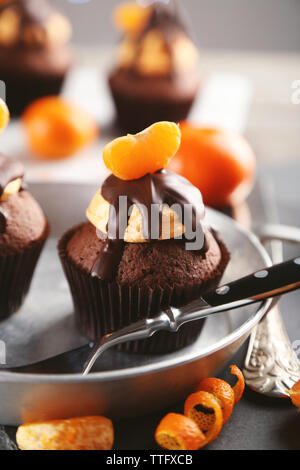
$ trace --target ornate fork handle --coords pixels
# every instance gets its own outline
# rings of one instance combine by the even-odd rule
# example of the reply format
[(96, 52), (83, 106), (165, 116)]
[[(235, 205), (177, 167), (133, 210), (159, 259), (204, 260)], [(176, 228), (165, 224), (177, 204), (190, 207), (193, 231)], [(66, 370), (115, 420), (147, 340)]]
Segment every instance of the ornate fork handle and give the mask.
[[(271, 310), (265, 317), (255, 328), (251, 335), (244, 367), (244, 373), (247, 385), (254, 390), (263, 394), (274, 397), (281, 397), (287, 395), (286, 390), (291, 388), (300, 378), (300, 364), (288, 337), (280, 311), (276, 305), (277, 301), (272, 304)], [(282, 257), (282, 241), (293, 243), (300, 244), (300, 229), (283, 225), (267, 224), (254, 228), (255, 232), (263, 242), (272, 241), (272, 254), (275, 262), (280, 262)]]

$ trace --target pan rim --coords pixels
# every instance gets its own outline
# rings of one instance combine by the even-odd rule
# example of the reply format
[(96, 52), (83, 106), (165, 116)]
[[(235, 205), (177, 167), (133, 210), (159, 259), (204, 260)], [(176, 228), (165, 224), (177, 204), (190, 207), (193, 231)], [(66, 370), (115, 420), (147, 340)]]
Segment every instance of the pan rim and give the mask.
[[(250, 333), (268, 311), (272, 303), (272, 299), (268, 299), (260, 303), (255, 313), (250, 316), (242, 325), (215, 343), (206, 347), (199, 353), (193, 351), (184, 355), (182, 359), (176, 357), (167, 359), (150, 364), (109, 371), (95, 372), (85, 376), (78, 374), (29, 374), (0, 370), (0, 383), (21, 383), (48, 384), (52, 385), (59, 384), (73, 384), (98, 383), (112, 381), (121, 381), (133, 376), (139, 376), (156, 373), (195, 362), (203, 358), (211, 355), (237, 341), (244, 336)], [(235, 229), (244, 235), (257, 250), (267, 266), (271, 266), (272, 262), (266, 250), (253, 232), (242, 227), (229, 217), (212, 209), (208, 208), (207, 213), (214, 213), (230, 222)]]

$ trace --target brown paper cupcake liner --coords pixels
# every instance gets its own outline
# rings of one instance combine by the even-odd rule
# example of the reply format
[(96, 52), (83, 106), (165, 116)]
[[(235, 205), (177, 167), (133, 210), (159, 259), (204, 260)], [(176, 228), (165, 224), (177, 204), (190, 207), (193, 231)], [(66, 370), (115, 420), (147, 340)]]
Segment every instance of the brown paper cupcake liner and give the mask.
[(34, 242), (22, 252), (14, 254), (0, 255), (0, 284), (1, 288), (0, 295), (0, 321), (4, 320), (19, 309), (23, 302), (29, 290), (35, 268), (40, 255), (49, 232), (49, 227), (48, 224), (43, 234), (40, 239)]
[(6, 101), (12, 116), (20, 116), (28, 105), (37, 99), (45, 96), (56, 95), (60, 93), (65, 77), (64, 75), (58, 76), (49, 76), (45, 77), (41, 76), (37, 77), (23, 76), (14, 76), (2, 74), (0, 78), (5, 82), (6, 90)]
[[(115, 282), (108, 282), (92, 277), (88, 271), (77, 265), (67, 254), (67, 244), (79, 226), (68, 231), (59, 242), (58, 249), (63, 268), (69, 284), (73, 300), (75, 317), (80, 331), (91, 340), (98, 339), (104, 335), (133, 323), (143, 318), (149, 318), (171, 305), (176, 307), (180, 307), (197, 298), (204, 292), (216, 287), (229, 260), (229, 256), (225, 246), (221, 244), (223, 255), (222, 263), (216, 271), (214, 278), (207, 282), (191, 287), (163, 289), (159, 288), (154, 289), (125, 286)], [(205, 320), (200, 320), (183, 325), (178, 332), (174, 333), (161, 331), (149, 339), (125, 343), (119, 347), (122, 351), (138, 353), (165, 353), (174, 351), (190, 344), (196, 340), (200, 333)]]
[(159, 99), (151, 99), (127, 96), (112, 87), (111, 86), (111, 91), (117, 114), (117, 121), (118, 125), (123, 132), (137, 133), (156, 122), (161, 121), (168, 121), (179, 122), (186, 119), (194, 102), (195, 97), (190, 97), (183, 99), (177, 99), (173, 101), (169, 100), (165, 100), (163, 96)]

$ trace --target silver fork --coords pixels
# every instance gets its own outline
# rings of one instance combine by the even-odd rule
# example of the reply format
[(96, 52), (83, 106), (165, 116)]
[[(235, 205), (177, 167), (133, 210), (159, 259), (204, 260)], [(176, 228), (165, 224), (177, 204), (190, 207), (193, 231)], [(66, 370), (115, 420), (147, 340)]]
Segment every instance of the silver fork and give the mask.
[(283, 294), (291, 291), (300, 287), (300, 257), (269, 267), (267, 267), (263, 270), (255, 272), (245, 277), (232, 282), (215, 290), (205, 294), (200, 298), (181, 308), (176, 308), (170, 307), (153, 318), (141, 320), (136, 323), (105, 336), (96, 342), (87, 360), (83, 369), (83, 375), (87, 375), (91, 370), (96, 361), (107, 349), (125, 342), (151, 337), (156, 332), (160, 330), (165, 330), (175, 332), (185, 323), (200, 319), (210, 315), (242, 307), (269, 298), (274, 298)]
[[(269, 312), (256, 327), (251, 334), (243, 371), (247, 385), (255, 391), (273, 397), (279, 397), (287, 396), (286, 390), (291, 388), (300, 378), (300, 363), (293, 349), (287, 333), (281, 313), (277, 304), (280, 298), (275, 298)], [(254, 231), (261, 240), (262, 244), (270, 243), (271, 256), (274, 263), (278, 263), (282, 262), (283, 256), (282, 241), (300, 244), (300, 230), (294, 227), (290, 227), (271, 223), (267, 223), (254, 228)], [(273, 187), (271, 181), (264, 181), (264, 206), (262, 209), (269, 220), (278, 222), (278, 217), (275, 202)]]

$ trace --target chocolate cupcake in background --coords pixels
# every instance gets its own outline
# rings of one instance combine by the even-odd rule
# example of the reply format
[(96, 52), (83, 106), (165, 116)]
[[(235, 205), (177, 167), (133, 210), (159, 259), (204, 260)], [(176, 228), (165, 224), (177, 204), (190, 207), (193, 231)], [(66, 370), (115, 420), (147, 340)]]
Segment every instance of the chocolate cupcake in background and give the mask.
[[(219, 235), (205, 225), (205, 211), (200, 191), (182, 177), (164, 169), (156, 169), (152, 172), (132, 180), (125, 180), (113, 175), (109, 176), (94, 197), (87, 211), (88, 221), (70, 229), (59, 242), (59, 253), (72, 295), (77, 323), (81, 332), (89, 338), (94, 340), (110, 332), (121, 328), (142, 318), (150, 317), (170, 306), (181, 306), (195, 299), (205, 292), (217, 286), (229, 261), (229, 254)], [(122, 350), (144, 353), (167, 353), (190, 344), (198, 337), (205, 320), (184, 325), (177, 333), (159, 332), (150, 339), (121, 345)], [(199, 237), (196, 241), (186, 235), (188, 225)], [(191, 210), (182, 224), (180, 216), (188, 205)], [(188, 244), (188, 239), (198, 243), (191, 248)], [(116, 145), (121, 145), (119, 138)]]
[(42, 210), (36, 201), (24, 187), (23, 182), (24, 169), (21, 163), (10, 158), (0, 155), (0, 320), (4, 320), (19, 309), (29, 289), (36, 264), (38, 260), (49, 231), (48, 223)]
[(6, 99), (12, 115), (20, 115), (28, 104), (40, 97), (48, 95), (57, 95), (60, 91), (65, 77), (73, 62), (73, 53), (68, 43), (71, 35), (71, 27), (67, 19), (51, 7), (50, 3), (46, 0), (11, 0), (0, 4), (0, 80), (4, 81), (6, 86)]
[(117, 64), (109, 77), (109, 84), (115, 104), (119, 126), (126, 132), (138, 132), (155, 122), (164, 120), (178, 122), (185, 119), (188, 115), (199, 89), (200, 82), (198, 70), (198, 52), (190, 37), (182, 15), (175, 2), (171, 1), (168, 5), (157, 2), (148, 8), (139, 7), (145, 11), (135, 29), (126, 30), (118, 49)]

